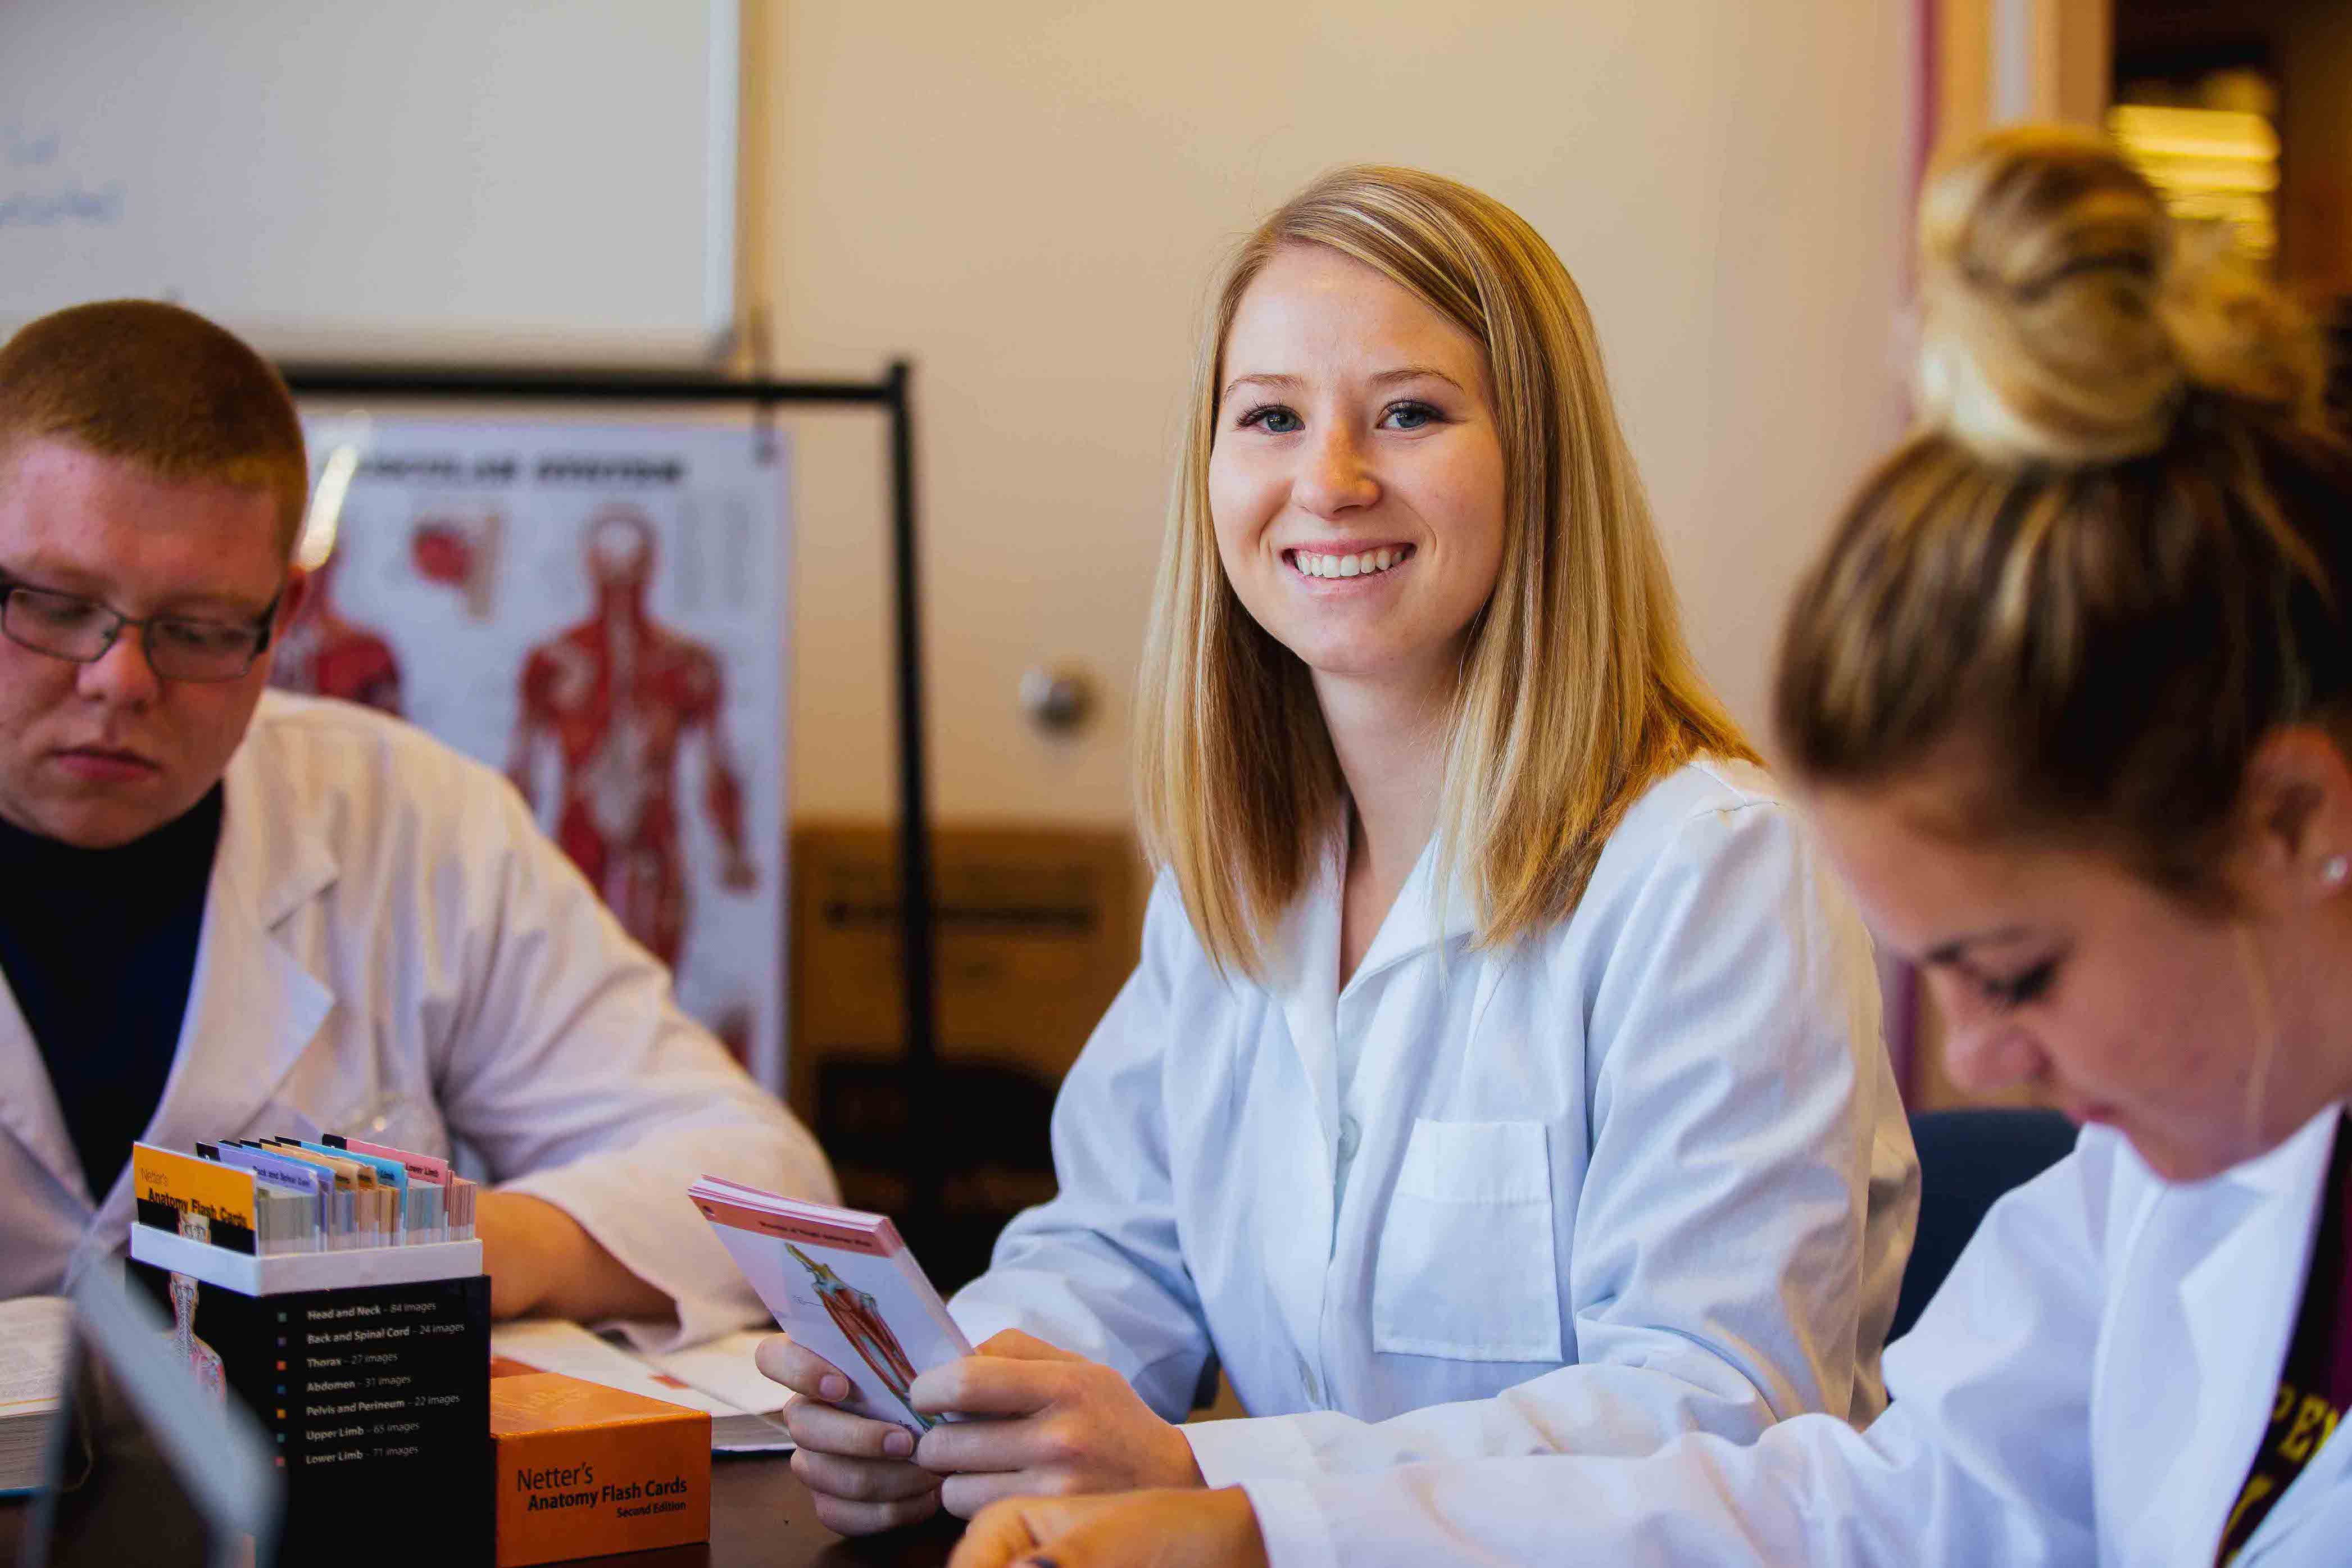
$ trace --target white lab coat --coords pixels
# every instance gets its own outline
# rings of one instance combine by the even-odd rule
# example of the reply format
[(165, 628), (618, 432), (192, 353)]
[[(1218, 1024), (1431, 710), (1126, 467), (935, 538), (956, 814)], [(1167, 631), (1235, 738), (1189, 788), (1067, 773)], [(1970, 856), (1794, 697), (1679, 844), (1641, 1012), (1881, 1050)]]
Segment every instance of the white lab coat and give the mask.
[[(484, 1157), (494, 1180), (562, 1207), (625, 1265), (676, 1300), (677, 1333), (639, 1329), (646, 1343), (690, 1342), (765, 1315), (683, 1192), (704, 1172), (816, 1198), (835, 1196), (830, 1169), (807, 1133), (676, 1008), (666, 970), (625, 935), (502, 778), (402, 723), (350, 705), (268, 693), (226, 773), (224, 817), (180, 1043), (146, 1141), (185, 1149), (194, 1141), (327, 1129), (446, 1156), (458, 1139)], [(106, 1195), (89, 1193), (40, 1055), (13, 997), (0, 984), (0, 1297), (60, 1291), (82, 1265), (124, 1246), (133, 1205), (128, 1167)]]
[(1507, 951), (1474, 951), (1466, 898), (1433, 920), (1426, 852), (1346, 988), (1337, 991), (1340, 862), (1337, 845), (1274, 946), (1267, 986), (1221, 977), (1199, 944), (1171, 883), (1154, 891), (1139, 965), (1066, 1081), (1053, 1121), (1059, 1197), (1012, 1223), (987, 1274), (958, 1294), (950, 1310), (974, 1341), (1013, 1326), (1118, 1368), (1162, 1416), (1181, 1417), (1213, 1352), (1253, 1418), (1184, 1427), (1207, 1479), (1372, 1470), (1423, 1458), (1549, 1451), (1643, 1453), (1694, 1427), (1748, 1439), (1776, 1419), (1813, 1409), (1866, 1421), (1884, 1402), (1877, 1361), (1916, 1218), (1916, 1165), (1879, 1032), (1877, 992), (1866, 933), (1759, 769), (1706, 763), (1663, 779), (1627, 811), (1571, 917)]
[[(1912, 1333), (1885, 1352), (1893, 1406), (1866, 1433), (1816, 1416), (1779, 1425), (1750, 1448), (1692, 1437), (1645, 1460), (1547, 1458), (1409, 1467), (1370, 1485), (1357, 1478), (1248, 1486), (1276, 1568), (1408, 1564), (1805, 1564), (1811, 1568), (2042, 1568), (2097, 1563), (2111, 1568), (2209, 1568), (2266, 1423), (2305, 1283), (2339, 1108), (2332, 1108), (2273, 1153), (2195, 1186), (2163, 1183), (2110, 1130), (2086, 1130), (2074, 1155), (1997, 1205)], [(2344, 1423), (2308, 1463), (2237, 1559), (2239, 1568), (2339, 1568), (2352, 1561), (2352, 1422)]]

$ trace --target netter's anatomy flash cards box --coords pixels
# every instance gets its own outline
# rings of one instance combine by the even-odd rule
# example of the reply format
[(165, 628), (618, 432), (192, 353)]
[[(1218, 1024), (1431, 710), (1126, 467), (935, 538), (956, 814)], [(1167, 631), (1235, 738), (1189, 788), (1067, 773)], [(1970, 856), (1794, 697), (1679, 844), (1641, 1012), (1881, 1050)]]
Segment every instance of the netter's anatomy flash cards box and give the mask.
[(920, 1372), (972, 1352), (888, 1218), (788, 1198), (708, 1176), (689, 1186), (689, 1195), (783, 1331), (835, 1365), (854, 1385), (845, 1407), (922, 1433), (939, 1420), (914, 1411), (908, 1389)]
[(488, 1405), (489, 1284), (478, 1239), (451, 1238), (452, 1211), (394, 1183), (358, 1179), (383, 1174), (316, 1145), (279, 1157), (260, 1146), (204, 1145), (219, 1158), (139, 1145), (133, 1158), (138, 1222), (130, 1227), (130, 1270), (173, 1322), (175, 1345), (211, 1397), (246, 1404), (268, 1433), (287, 1486), (282, 1562), (431, 1562), (436, 1568), (488, 1562), (490, 1535)]

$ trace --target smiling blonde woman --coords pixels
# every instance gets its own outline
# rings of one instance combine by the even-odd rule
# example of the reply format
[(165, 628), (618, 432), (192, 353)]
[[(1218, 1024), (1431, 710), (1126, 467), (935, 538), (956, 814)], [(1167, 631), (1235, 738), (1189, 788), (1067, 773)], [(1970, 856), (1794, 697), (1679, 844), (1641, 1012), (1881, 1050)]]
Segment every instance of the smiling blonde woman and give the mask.
[[(1161, 868), (1139, 967), (1065, 1083), (1054, 1126), (1060, 1197), (1016, 1220), (952, 1311), (982, 1352), (916, 1385), (919, 1407), (997, 1417), (909, 1436), (830, 1406), (832, 1368), (778, 1341), (764, 1364), (807, 1397), (787, 1414), (825, 1520), (866, 1530), (1006, 1494), (1375, 1471), (1415, 1457), (1643, 1452), (1693, 1428), (1745, 1438), (1801, 1410), (1865, 1421), (1884, 1402), (1876, 1361), (1907, 1249), (1916, 1173), (1880, 1037), (1868, 942), (1686, 655), (1661, 552), (1607, 391), (1590, 317), (1559, 258), (1516, 214), (1461, 184), (1406, 170), (1358, 167), (1322, 178), (1259, 226), (1218, 278), (1200, 350), (1141, 685), (1139, 760), (1144, 838)], [(1213, 1365), (1256, 1418), (1175, 1426)]]
[(1575, 285), (1542, 237), (1507, 206), (1453, 183), (1405, 169), (1358, 169), (1324, 178), (1267, 221), (1226, 266), (1202, 340), (1138, 701), (1138, 773), (1146, 845), (1175, 877), (1205, 948), (1224, 965), (1255, 973), (1265, 938), (1305, 887), (1318, 847), (1344, 820), (1349, 792), (1316, 695), (1313, 671), (1238, 599), (1217, 547), (1213, 494), (1229, 334), (1249, 288), (1276, 258), (1310, 246), (1371, 269), (1480, 344), (1505, 485), (1500, 565), (1466, 637), (1449, 709), (1439, 828), (1442, 859), (1467, 862), (1481, 891), (1480, 944), (1498, 946), (1571, 912), (1614, 826), (1646, 786), (1696, 758), (1754, 762), (1755, 755), (1692, 664), (1643, 488), (1616, 419), (1592, 323)]

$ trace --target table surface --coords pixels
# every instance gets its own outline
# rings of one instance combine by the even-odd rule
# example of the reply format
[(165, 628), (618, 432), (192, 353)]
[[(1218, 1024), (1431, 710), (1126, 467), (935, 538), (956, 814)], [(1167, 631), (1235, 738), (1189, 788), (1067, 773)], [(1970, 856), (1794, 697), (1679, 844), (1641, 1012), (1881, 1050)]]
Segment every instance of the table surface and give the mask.
[[(816, 1521), (808, 1493), (790, 1470), (787, 1455), (713, 1456), (711, 1540), (706, 1544), (589, 1559), (600, 1568), (939, 1568), (946, 1563), (961, 1528), (952, 1519), (858, 1541), (845, 1541)], [(30, 1508), (26, 1500), (0, 1501), (0, 1568), (16, 1568)]]

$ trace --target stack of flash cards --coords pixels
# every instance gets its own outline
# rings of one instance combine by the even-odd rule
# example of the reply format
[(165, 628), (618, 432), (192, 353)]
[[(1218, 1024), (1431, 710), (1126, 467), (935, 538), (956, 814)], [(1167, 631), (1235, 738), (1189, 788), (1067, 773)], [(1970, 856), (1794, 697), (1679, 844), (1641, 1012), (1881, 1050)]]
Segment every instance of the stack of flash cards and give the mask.
[[(130, 1235), (131, 1273), (171, 1317), (177, 1346), (214, 1397), (242, 1401), (262, 1423), (288, 1485), (283, 1560), (346, 1555), (352, 1521), (369, 1518), (367, 1561), (488, 1562), (491, 1543), (488, 1389), (489, 1282), (473, 1228), (476, 1184), (455, 1176), (442, 1159), (331, 1136), (316, 1141), (278, 1138), (199, 1144), (194, 1155), (138, 1144), (131, 1159), (137, 1221)], [(434, 1499), (435, 1507), (384, 1508), (386, 1498)]]
[(687, 1188), (738, 1267), (791, 1338), (827, 1359), (852, 1385), (844, 1408), (906, 1427), (914, 1436), (929, 1429), (939, 1418), (918, 1412), (911, 1405), (909, 1387), (920, 1372), (973, 1351), (888, 1218), (791, 1198), (706, 1176)]
[(133, 1146), (134, 1192), (140, 1223), (252, 1256), (322, 1252), (471, 1240), (477, 1183), (453, 1175), (446, 1160), (329, 1134), (319, 1143), (286, 1138), (197, 1143), (194, 1156), (142, 1144)]

